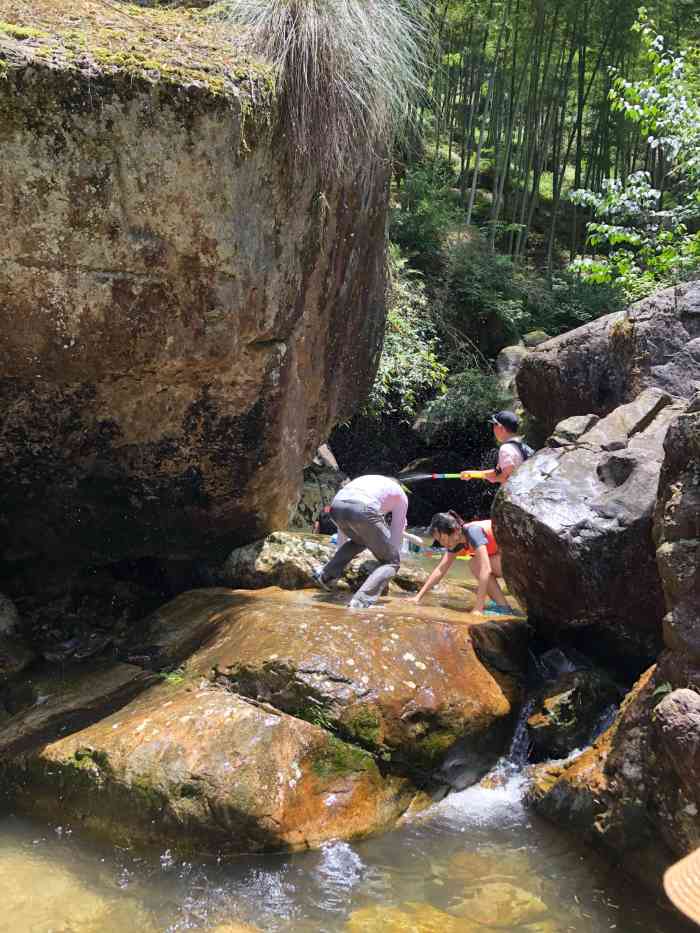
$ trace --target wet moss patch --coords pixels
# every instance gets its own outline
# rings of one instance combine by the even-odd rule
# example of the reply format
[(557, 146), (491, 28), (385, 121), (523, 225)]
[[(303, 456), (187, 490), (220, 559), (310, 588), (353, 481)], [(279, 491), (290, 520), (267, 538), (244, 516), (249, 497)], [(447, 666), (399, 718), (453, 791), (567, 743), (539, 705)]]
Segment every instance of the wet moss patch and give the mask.
[(312, 768), (317, 777), (325, 779), (340, 775), (373, 770), (377, 769), (373, 758), (369, 753), (342, 741), (334, 737), (330, 737), (328, 743), (321, 748), (313, 761)]

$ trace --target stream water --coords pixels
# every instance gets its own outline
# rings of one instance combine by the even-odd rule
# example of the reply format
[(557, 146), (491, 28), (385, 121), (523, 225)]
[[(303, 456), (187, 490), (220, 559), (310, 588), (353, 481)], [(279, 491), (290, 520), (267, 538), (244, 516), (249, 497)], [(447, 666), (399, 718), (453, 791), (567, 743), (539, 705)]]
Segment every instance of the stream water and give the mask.
[[(482, 933), (496, 929), (509, 933), (679, 933), (679, 920), (625, 881), (598, 856), (527, 811), (522, 802), (525, 783), (524, 711), (508, 756), (481, 785), (453, 794), (388, 834), (351, 843), (333, 842), (316, 851), (284, 855), (247, 856), (227, 865), (177, 861), (170, 852), (146, 853), (99, 845), (66, 824), (48, 826), (5, 812), (0, 819), (0, 933), (98, 933), (204, 931), (223, 933), (254, 929), (277, 933), (318, 931), (448, 933)], [(468, 578), (467, 564), (459, 561), (450, 574), (453, 581)], [(430, 569), (437, 563), (423, 554), (409, 559)]]
[(0, 821), (0, 931), (31, 933), (121, 933), (128, 931), (216, 930), (235, 932), (244, 923), (265, 931), (383, 931), (486, 933), (490, 929), (527, 933), (679, 933), (679, 922), (597, 857), (534, 816), (521, 803), (526, 778), (514, 763), (504, 763), (488, 783), (452, 795), (392, 833), (352, 843), (334, 842), (315, 852), (243, 857), (232, 865), (212, 865), (175, 861), (168, 851), (151, 855), (95, 845), (66, 826), (44, 826), (6, 814)]

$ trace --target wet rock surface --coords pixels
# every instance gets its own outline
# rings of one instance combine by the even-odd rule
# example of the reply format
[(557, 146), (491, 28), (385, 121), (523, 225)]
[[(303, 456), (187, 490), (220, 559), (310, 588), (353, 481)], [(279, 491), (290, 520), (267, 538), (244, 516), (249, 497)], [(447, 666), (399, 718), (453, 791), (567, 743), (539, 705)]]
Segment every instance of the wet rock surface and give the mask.
[(571, 416), (592, 413), (603, 417), (650, 387), (656, 387), (676, 397), (689, 399), (700, 380), (700, 282), (692, 282), (663, 290), (632, 305), (627, 311), (608, 315), (544, 343), (529, 353), (520, 366), (517, 376), (518, 393), (525, 408), (540, 424), (545, 433), (551, 433), (556, 423)]
[(665, 867), (700, 845), (700, 663), (697, 646), (700, 642), (700, 601), (696, 556), (700, 537), (698, 502), (700, 451), (700, 406), (696, 395), (667, 431), (654, 520), (654, 542), (667, 608), (663, 631), (666, 648), (655, 666), (644, 674), (624, 702), (614, 724), (586, 753), (562, 767), (539, 766), (532, 795), (538, 811), (602, 846), (630, 874), (657, 890)]
[[(485, 772), (504, 748), (521, 695), (521, 680), (527, 664), (528, 628), (522, 620), (481, 621), (453, 608), (417, 606), (395, 597), (366, 612), (347, 611), (344, 598), (315, 591), (287, 593), (271, 588), (255, 592), (215, 590), (184, 594), (154, 615), (144, 630), (147, 643), (156, 647), (157, 664), (172, 664), (189, 652), (173, 646), (200, 642), (201, 646), (187, 661), (185, 671), (217, 681), (238, 693), (326, 727), (413, 774), (429, 774), (458, 739), (468, 745), (472, 781)], [(164, 654), (163, 645), (166, 639), (172, 647)]]
[[(664, 455), (663, 442), (669, 425), (683, 409), (680, 403), (658, 389), (648, 389), (633, 401), (594, 423), (572, 441), (544, 448), (519, 468), (496, 498), (493, 515), (495, 533), (502, 552), (505, 577), (512, 591), (527, 608), (531, 619), (549, 639), (569, 635), (583, 639), (593, 651), (639, 665), (654, 659), (661, 645), (661, 623), (664, 613), (663, 595), (651, 533), (659, 475)], [(573, 429), (568, 424), (562, 438)]]
[(382, 776), (372, 756), (341, 741), (319, 727), (254, 704), (212, 684), (166, 682), (147, 691), (116, 712), (83, 730), (14, 759), (2, 768), (16, 806), (50, 818), (59, 812), (89, 830), (123, 844), (170, 845), (179, 852), (224, 857), (236, 852), (313, 846), (331, 838), (360, 835), (389, 826), (409, 804), (414, 791), (406, 780)]
[(505, 748), (521, 697), (520, 678), (526, 664), (527, 625), (519, 620), (484, 621), (450, 608), (412, 605), (398, 598), (365, 613), (348, 612), (345, 599), (309, 590), (291, 593), (275, 589), (251, 592), (216, 589), (188, 592), (153, 614), (142, 626), (143, 645), (134, 645), (125, 663), (95, 663), (91, 669), (74, 667), (75, 680), (46, 676), (34, 679), (32, 698), (0, 730), (2, 782), (17, 807), (28, 812), (65, 817), (114, 840), (185, 847), (205, 855), (315, 845), (334, 837), (347, 838), (391, 826), (416, 798), (417, 787), (437, 769), (447, 750), (459, 743), (464, 752), (463, 780), (470, 782), (482, 775)]

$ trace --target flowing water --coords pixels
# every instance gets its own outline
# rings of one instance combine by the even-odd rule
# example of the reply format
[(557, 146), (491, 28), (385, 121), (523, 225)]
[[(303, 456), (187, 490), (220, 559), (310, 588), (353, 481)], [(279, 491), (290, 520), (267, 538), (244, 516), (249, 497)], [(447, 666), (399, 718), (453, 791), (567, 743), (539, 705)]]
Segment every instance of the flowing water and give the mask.
[(486, 933), (490, 929), (527, 933), (679, 933), (679, 923), (598, 859), (524, 809), (521, 798), (526, 779), (514, 763), (498, 768), (494, 780), (450, 796), (394, 832), (353, 843), (334, 842), (313, 853), (243, 857), (232, 865), (212, 865), (175, 861), (168, 851), (153, 855), (97, 846), (65, 826), (47, 827), (8, 815), (0, 820), (0, 933), (123, 933), (129, 931), (227, 930), (233, 933), (244, 923), (265, 931), (424, 931)]

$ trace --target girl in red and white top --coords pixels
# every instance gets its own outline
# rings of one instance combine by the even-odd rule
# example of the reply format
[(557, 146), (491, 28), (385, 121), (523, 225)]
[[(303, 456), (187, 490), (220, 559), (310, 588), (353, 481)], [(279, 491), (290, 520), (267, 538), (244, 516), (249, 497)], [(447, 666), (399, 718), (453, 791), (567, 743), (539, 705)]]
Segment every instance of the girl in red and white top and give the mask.
[[(490, 520), (464, 522), (455, 511), (434, 514), (427, 534), (438, 541), (447, 550), (437, 567), (430, 575), (419, 592), (411, 600), (418, 604), (430, 590), (439, 583), (459, 556), (470, 556), (470, 568), (478, 583), (474, 611), (489, 614), (516, 614), (509, 605), (498, 583), (497, 577), (502, 577), (501, 558)], [(490, 604), (486, 604), (486, 596), (491, 596)]]

